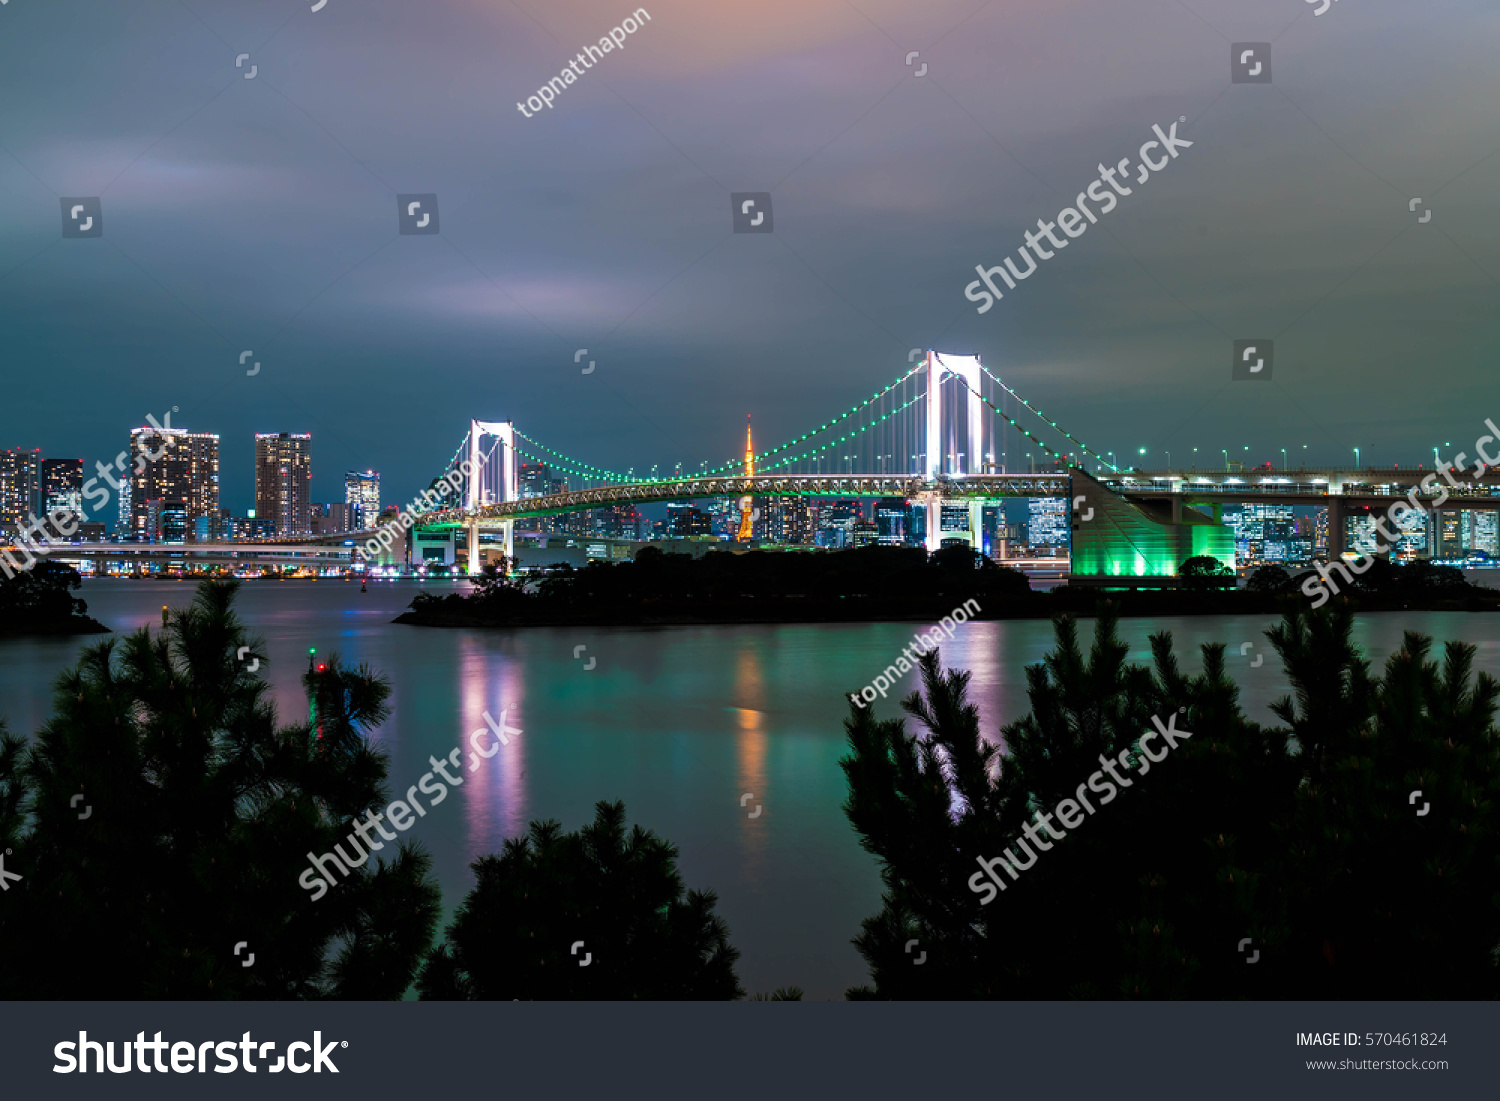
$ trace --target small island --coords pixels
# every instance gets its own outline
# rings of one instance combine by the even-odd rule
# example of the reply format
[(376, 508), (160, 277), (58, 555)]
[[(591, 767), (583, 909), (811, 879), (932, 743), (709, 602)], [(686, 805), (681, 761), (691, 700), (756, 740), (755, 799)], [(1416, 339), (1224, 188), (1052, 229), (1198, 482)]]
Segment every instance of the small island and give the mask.
[[(440, 628), (509, 628), (531, 626), (649, 626), (766, 623), (934, 621), (965, 605), (975, 619), (1049, 618), (1060, 613), (1094, 617), (1106, 603), (1121, 617), (1277, 613), (1288, 598), (1297, 599), (1303, 577), (1274, 566), (1261, 567), (1241, 589), (1233, 573), (1207, 557), (1187, 560), (1175, 578), (1154, 579), (1155, 588), (1062, 585), (1047, 591), (1034, 591), (1027, 576), (960, 545), (928, 554), (919, 548), (873, 546), (822, 553), (710, 553), (697, 558), (646, 547), (632, 561), (556, 567), (537, 578), (510, 577), (503, 565), (489, 564), (470, 595), (420, 593), (395, 623)], [(1403, 567), (1379, 559), (1336, 599), (1357, 611), (1441, 610), (1500, 611), (1500, 591), (1470, 584), (1457, 569), (1420, 562)]]
[(0, 637), (33, 636), (64, 636), (84, 634), (109, 633), (109, 628), (88, 616), (86, 602), (71, 593), (81, 587), (81, 575), (72, 567), (56, 561), (41, 560), (29, 569), (7, 576), (6, 571), (0, 571)]

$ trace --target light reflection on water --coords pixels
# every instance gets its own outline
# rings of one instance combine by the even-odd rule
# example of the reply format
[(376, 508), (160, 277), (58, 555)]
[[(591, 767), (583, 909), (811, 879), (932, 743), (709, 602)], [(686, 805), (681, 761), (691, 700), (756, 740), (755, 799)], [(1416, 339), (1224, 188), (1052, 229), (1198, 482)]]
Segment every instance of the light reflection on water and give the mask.
[[(376, 735), (391, 755), (391, 798), (402, 797), (440, 758), (459, 748), (463, 783), (407, 832), (430, 850), (450, 913), (473, 882), (468, 863), (523, 832), (532, 819), (556, 818), (571, 830), (591, 820), (598, 800), (625, 800), (629, 819), (677, 844), (686, 885), (715, 891), (741, 957), (738, 974), (751, 993), (796, 983), (815, 998), (835, 997), (868, 977), (849, 941), (879, 906), (879, 874), (842, 815), (845, 696), (871, 682), (926, 624), (812, 625), (657, 628), (554, 628), (477, 634), (391, 625), (418, 589), (408, 582), (380, 582), (361, 595), (357, 583), (247, 582), (238, 605), (248, 628), (266, 639), (271, 696), (284, 723), (307, 714), (300, 683), (311, 646), (372, 667), (392, 680), (392, 717)], [(972, 671), (971, 691), (987, 737), (1025, 712), (1025, 666), (1042, 658), (1052, 642), (1045, 620), (965, 624), (943, 648), (944, 664)], [(1183, 667), (1196, 670), (1200, 642), (1221, 641), (1248, 715), (1269, 723), (1268, 705), (1288, 690), (1262, 633), (1271, 616), (1123, 620), (1132, 660), (1149, 661), (1148, 635), (1170, 629)], [(0, 710), (14, 732), (33, 733), (50, 711), (50, 682), (91, 639), (0, 641)], [(1395, 613), (1361, 618), (1356, 635), (1379, 667), (1408, 629), (1479, 644), (1476, 666), (1500, 676), (1500, 647), (1490, 615), (1458, 613)], [(160, 623), (160, 606), (190, 601), (191, 585), (172, 581), (94, 581), (81, 590), (94, 615), (117, 631)], [(501, 717), (521, 734), (471, 772), (469, 733), (485, 729), (479, 745), (493, 744), (483, 714)], [(909, 673), (874, 710), (890, 717), (917, 677)]]

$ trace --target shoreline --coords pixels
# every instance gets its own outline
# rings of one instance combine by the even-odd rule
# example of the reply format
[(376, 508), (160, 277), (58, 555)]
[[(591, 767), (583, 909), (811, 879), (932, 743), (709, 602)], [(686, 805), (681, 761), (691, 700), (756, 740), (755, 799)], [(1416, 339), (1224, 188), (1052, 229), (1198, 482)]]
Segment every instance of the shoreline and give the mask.
[(0, 639), (34, 637), (68, 637), (91, 634), (114, 633), (111, 629), (89, 615), (71, 617), (69, 620), (43, 624), (29, 625), (18, 627), (0, 622)]

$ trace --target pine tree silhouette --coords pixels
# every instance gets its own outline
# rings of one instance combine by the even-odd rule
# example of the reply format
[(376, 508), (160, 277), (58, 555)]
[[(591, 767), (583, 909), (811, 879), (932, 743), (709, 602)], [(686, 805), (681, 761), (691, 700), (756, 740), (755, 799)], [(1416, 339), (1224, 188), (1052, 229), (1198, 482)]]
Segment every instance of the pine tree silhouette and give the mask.
[[(1500, 916), (1493, 902), (1500, 856), (1494, 817), (1500, 766), (1494, 718), (1500, 683), (1472, 670), (1474, 647), (1450, 642), (1441, 663), (1429, 661), (1430, 640), (1410, 633), (1377, 680), (1359, 655), (1348, 607), (1292, 608), (1269, 634), (1294, 692), (1273, 709), (1286, 726), (1266, 729), (1244, 718), (1219, 645), (1202, 647), (1202, 673), (1187, 677), (1178, 666), (1167, 633), (1152, 636), (1152, 667), (1130, 666), (1113, 614), (1100, 615), (1087, 656), (1069, 617), (1055, 621), (1055, 650), (1027, 672), (1031, 713), (986, 740), (967, 696), (968, 673), (941, 670), (937, 654), (922, 659), (922, 688), (901, 703), (922, 733), (907, 735), (904, 722), (850, 707), (846, 814), (881, 867), (884, 905), (853, 941), (870, 966), (873, 985), (848, 991), (851, 998), (1200, 998), (1493, 997), (1500, 991), (1493, 951), (1500, 938)], [(1101, 767), (1101, 757), (1129, 763), (1120, 773), (1132, 782), (1107, 804), (1084, 788), (1096, 811), (1041, 853), (986, 906), (970, 884), (981, 858), (1027, 854), (1016, 842), (1036, 811), (1050, 812)], [(1142, 775), (1139, 741), (1152, 719), (1174, 715), (1192, 736)], [(1408, 798), (1418, 789), (1432, 810), (1420, 818)]]
[(423, 999), (732, 999), (744, 996), (733, 969), (740, 953), (729, 944), (727, 923), (713, 913), (717, 898), (712, 892), (686, 891), (676, 869), (676, 847), (637, 825), (626, 832), (624, 803), (598, 802), (594, 823), (567, 834), (557, 821), (532, 822), (527, 836), (507, 840), (502, 852), (473, 862), (477, 881), (447, 931), (447, 941), (430, 955), (418, 986)]
[(397, 998), (409, 987), (438, 922), (440, 896), (425, 851), (403, 844), (388, 862), (373, 859), (315, 902), (298, 880), (310, 853), (322, 854), (347, 835), (349, 819), (386, 805), (387, 758), (367, 736), (388, 714), (389, 685), (367, 668), (345, 669), (336, 656), (302, 680), (316, 706), (317, 723), (277, 728), (267, 684), (247, 663), (267, 661), (262, 644), (247, 637), (232, 608), (238, 582), (202, 582), (190, 607), (171, 613), (165, 627), (94, 645), (56, 683), (53, 715), (27, 749), (8, 736), (0, 746), (0, 832), (10, 850), (6, 869), (24, 875), (0, 900), (0, 996), (8, 998)]

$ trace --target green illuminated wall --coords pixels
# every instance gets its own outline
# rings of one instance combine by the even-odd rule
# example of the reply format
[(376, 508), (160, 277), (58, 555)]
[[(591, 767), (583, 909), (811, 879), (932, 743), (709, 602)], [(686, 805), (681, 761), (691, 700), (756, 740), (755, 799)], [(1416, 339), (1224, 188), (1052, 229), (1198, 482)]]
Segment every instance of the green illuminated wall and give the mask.
[(1086, 474), (1076, 470), (1072, 472), (1074, 507), (1072, 521), (1072, 575), (1079, 578), (1138, 578), (1175, 576), (1180, 565), (1191, 556), (1211, 556), (1233, 569), (1236, 561), (1233, 530), (1190, 508), (1181, 508), (1180, 519), (1174, 523), (1169, 502), (1134, 503), (1121, 497)]

